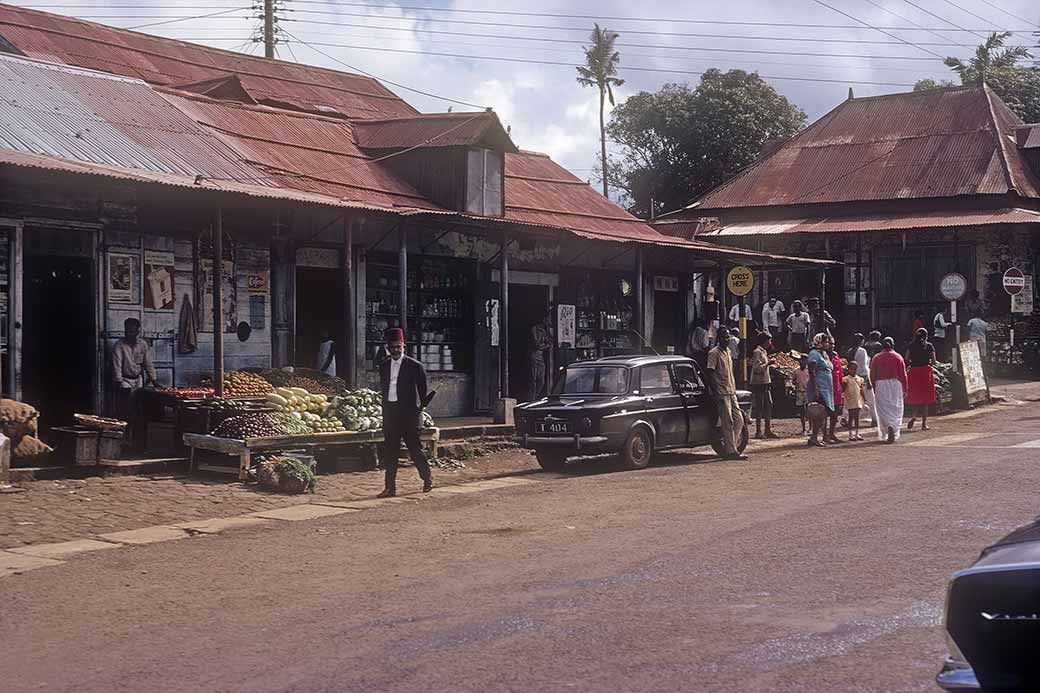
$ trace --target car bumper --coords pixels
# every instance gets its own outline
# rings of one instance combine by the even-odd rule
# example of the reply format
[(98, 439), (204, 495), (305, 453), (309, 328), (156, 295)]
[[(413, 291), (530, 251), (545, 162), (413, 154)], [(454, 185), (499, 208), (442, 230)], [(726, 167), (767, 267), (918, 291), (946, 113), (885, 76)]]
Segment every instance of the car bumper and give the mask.
[(980, 686), (973, 670), (967, 662), (947, 656), (944, 661), (942, 669), (936, 677), (936, 683), (946, 691), (980, 690)]
[(557, 450), (565, 450), (575, 452), (591, 452), (601, 450), (611, 440), (606, 436), (599, 435), (591, 436), (574, 435), (570, 436), (539, 436), (525, 434), (521, 435), (521, 447), (528, 449), (547, 448)]

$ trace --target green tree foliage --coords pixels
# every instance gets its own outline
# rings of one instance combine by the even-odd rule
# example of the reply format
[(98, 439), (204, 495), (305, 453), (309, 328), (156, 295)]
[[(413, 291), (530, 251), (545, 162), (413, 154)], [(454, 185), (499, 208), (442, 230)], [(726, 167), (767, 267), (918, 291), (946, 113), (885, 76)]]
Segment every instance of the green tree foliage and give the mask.
[(951, 80), (936, 80), (929, 78), (924, 78), (915, 83), (913, 91), (917, 92), (957, 86), (955, 82)]
[[(1020, 65), (1024, 61), (1029, 61), (1033, 57), (1025, 46), (1006, 47), (1005, 43), (1010, 36), (1010, 32), (993, 33), (977, 48), (974, 56), (966, 62), (958, 58), (949, 57), (943, 62), (960, 77), (961, 85), (968, 86), (986, 84), (1007, 104), (1009, 108), (1026, 122), (1040, 122), (1040, 69)], [(915, 83), (914, 91), (918, 91), (955, 85), (951, 82), (926, 79)]]
[(600, 161), (604, 196), (608, 197), (608, 184), (610, 177), (605, 173), (609, 170), (606, 150), (605, 99), (609, 97), (610, 105), (615, 106), (613, 87), (624, 85), (624, 80), (617, 77), (617, 69), (620, 62), (620, 55), (615, 49), (615, 42), (619, 35), (604, 28), (600, 28), (597, 22), (590, 36), (590, 45), (584, 48), (586, 64), (576, 68), (579, 74), (578, 83), (586, 87), (597, 87), (599, 92), (599, 117), (601, 148), (601, 157)]
[(756, 74), (738, 70), (724, 72), (713, 68), (705, 72), (695, 90), (684, 84), (668, 84), (655, 93), (641, 92), (632, 96), (613, 111), (607, 130), (609, 138), (620, 147), (611, 167), (610, 181), (623, 191), (630, 211), (638, 216), (649, 217), (651, 197), (657, 213), (681, 207), (755, 160), (767, 140), (789, 138), (804, 126), (807, 116)]

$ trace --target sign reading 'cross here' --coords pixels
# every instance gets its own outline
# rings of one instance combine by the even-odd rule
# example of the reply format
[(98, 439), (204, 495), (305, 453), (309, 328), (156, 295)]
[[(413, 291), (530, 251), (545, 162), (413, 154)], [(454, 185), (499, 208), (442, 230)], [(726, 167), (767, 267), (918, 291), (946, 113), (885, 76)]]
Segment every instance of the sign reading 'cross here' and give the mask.
[(1009, 295), (1014, 296), (1022, 292), (1025, 287), (1025, 275), (1018, 267), (1012, 267), (1007, 270), (1003, 276), (1003, 286), (1005, 290)]

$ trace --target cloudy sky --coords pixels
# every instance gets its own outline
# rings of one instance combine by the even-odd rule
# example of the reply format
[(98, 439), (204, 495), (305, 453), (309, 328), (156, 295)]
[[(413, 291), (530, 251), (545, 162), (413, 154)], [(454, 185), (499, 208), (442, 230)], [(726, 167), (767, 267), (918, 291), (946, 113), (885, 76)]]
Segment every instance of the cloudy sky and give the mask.
[[(918, 78), (948, 78), (942, 55), (968, 56), (987, 31), (1013, 29), (1015, 44), (1034, 45), (1040, 41), (1027, 31), (1040, 31), (1039, 0), (729, 0), (725, 2), (662, 0), (634, 4), (631, 0), (457, 0), (279, 0), (281, 38), (288, 43), (278, 46), (278, 58), (342, 69), (345, 63), (388, 80), (453, 99), (494, 108), (522, 148), (544, 151), (583, 178), (591, 177), (597, 154), (597, 101), (595, 90), (577, 86), (573, 65), (583, 61), (581, 47), (595, 19), (620, 34), (621, 75), (627, 82), (618, 92), (619, 101), (640, 90), (653, 91), (670, 82), (698, 82), (698, 72), (711, 67), (755, 70), (814, 120), (846, 97), (850, 86), (858, 97), (907, 90)], [(126, 28), (163, 21), (137, 30), (262, 55), (262, 47), (249, 40), (258, 33), (257, 11), (247, 6), (254, 0), (82, 0), (66, 3), (54, 0), (28, 0), (19, 4)], [(421, 111), (443, 111), (452, 103), (391, 87)], [(219, 12), (223, 14), (181, 21), (168, 21)]]

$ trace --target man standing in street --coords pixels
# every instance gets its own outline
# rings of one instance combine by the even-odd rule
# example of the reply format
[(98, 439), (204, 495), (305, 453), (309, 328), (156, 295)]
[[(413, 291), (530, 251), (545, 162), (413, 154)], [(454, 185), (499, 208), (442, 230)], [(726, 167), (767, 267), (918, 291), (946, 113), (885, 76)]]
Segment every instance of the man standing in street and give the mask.
[(395, 497), (396, 493), (396, 479), (401, 440), (403, 440), (423, 482), (423, 493), (429, 492), (433, 487), (432, 474), (427, 458), (422, 450), (419, 438), (421, 411), (428, 401), (426, 374), (420, 362), (404, 354), (404, 334), (401, 328), (390, 328), (386, 334), (386, 344), (390, 357), (380, 367), (384, 438), (383, 461), (385, 468), (385, 489), (377, 496), (381, 498)]
[(766, 305), (763, 306), (761, 313), (763, 330), (768, 333), (778, 344), (781, 340), (783, 323), (782, 316), (785, 307), (774, 297), (770, 297)]
[(808, 310), (813, 330), (827, 334), (834, 341), (834, 336), (831, 330), (836, 327), (836, 321), (830, 313), (821, 307), (820, 299), (817, 297), (808, 298)]
[(748, 456), (739, 452), (738, 443), (743, 436), (745, 422), (736, 394), (736, 388), (733, 371), (733, 360), (729, 352), (730, 334), (726, 327), (720, 327), (718, 331), (717, 345), (709, 351), (707, 362), (708, 386), (715, 400), (720, 421), (725, 459), (746, 460)]
[(150, 348), (146, 341), (140, 338), (140, 321), (135, 318), (127, 318), (124, 322), (124, 337), (115, 344), (112, 351), (112, 370), (115, 389), (114, 393), (116, 416), (129, 424), (130, 447), (135, 450), (140, 448), (142, 432), (141, 423), (136, 404), (136, 393), (144, 386), (154, 386), (157, 382), (157, 377), (151, 356)]
[(907, 392), (908, 382), (904, 359), (894, 349), (894, 339), (886, 336), (883, 342), (883, 350), (870, 361), (870, 380), (874, 392), (875, 410), (875, 419), (880, 439), (892, 445), (899, 437), (904, 409), (904, 398)]

